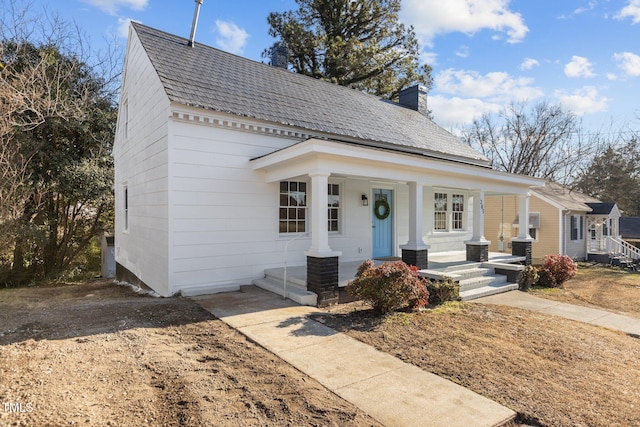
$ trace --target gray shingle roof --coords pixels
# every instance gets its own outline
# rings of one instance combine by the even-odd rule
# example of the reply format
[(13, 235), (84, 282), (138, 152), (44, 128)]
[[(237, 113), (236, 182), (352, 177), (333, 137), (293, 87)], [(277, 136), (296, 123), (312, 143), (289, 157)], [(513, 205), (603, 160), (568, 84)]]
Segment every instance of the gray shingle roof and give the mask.
[(592, 209), (591, 214), (600, 215), (609, 215), (616, 203), (608, 202), (590, 202), (585, 204)]
[(635, 240), (640, 239), (640, 217), (619, 217), (619, 232), (623, 239), (633, 239)]
[(532, 190), (541, 195), (553, 201), (563, 207), (564, 209), (576, 211), (591, 212), (592, 208), (586, 204), (591, 203), (600, 203), (600, 201), (596, 199), (557, 183), (549, 181), (544, 187), (533, 187)]
[(131, 23), (158, 74), (170, 100), (185, 105), (203, 108), (300, 128), (308, 131), (328, 134), (336, 138), (355, 138), (362, 142), (380, 143), (393, 149), (437, 157), (450, 158), (488, 167), (488, 159), (418, 112), (388, 101), (350, 89), (250, 60), (198, 43), (193, 47), (188, 46), (188, 40), (136, 23)]

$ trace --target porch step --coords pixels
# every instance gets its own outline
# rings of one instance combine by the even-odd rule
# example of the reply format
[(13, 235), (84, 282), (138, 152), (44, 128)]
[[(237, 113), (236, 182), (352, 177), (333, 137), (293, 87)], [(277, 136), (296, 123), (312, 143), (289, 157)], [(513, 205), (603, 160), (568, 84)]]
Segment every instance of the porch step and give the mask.
[(261, 279), (256, 279), (252, 281), (253, 284), (261, 288), (289, 299), (302, 305), (317, 306), (317, 295), (313, 292), (303, 289), (287, 280), (286, 296), (285, 294), (283, 280), (278, 280), (275, 278), (268, 276)]
[(510, 291), (518, 289), (518, 284), (505, 282), (506, 283), (495, 285), (495, 284), (472, 289), (460, 292), (460, 298), (464, 301), (466, 301), (491, 295)]
[(477, 277), (473, 277), (466, 279), (460, 280), (459, 284), (461, 292), (468, 291), (484, 287), (498, 287), (502, 285), (507, 283), (507, 278), (503, 275), (489, 275), (485, 276)]
[[(306, 290), (306, 280), (300, 277), (306, 277), (306, 266), (304, 267), (290, 267), (287, 272), (287, 280), (288, 286), (294, 286), (303, 290)], [(264, 271), (265, 277), (278, 281), (282, 284), (284, 280), (284, 269), (282, 268), (265, 269)], [(302, 274), (298, 270), (302, 269), (301, 268), (304, 270)]]

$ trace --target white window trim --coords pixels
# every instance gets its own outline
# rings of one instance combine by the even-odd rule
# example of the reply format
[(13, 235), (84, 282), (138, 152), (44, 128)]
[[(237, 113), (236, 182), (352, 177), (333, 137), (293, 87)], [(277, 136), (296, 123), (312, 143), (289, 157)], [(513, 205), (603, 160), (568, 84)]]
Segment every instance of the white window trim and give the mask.
[(128, 183), (125, 182), (122, 187), (123, 207), (123, 233), (128, 234), (130, 229), (130, 201)]
[[(277, 182), (276, 201), (277, 210), (276, 213), (276, 230), (279, 237), (284, 239), (302, 236), (309, 236), (310, 234), (309, 228), (310, 222), (311, 193), (310, 183), (309, 180), (301, 178), (291, 178)], [(305, 210), (306, 208), (305, 220), (305, 232), (280, 232), (280, 216), (279, 211), (282, 206), (280, 204), (280, 186), (281, 182), (291, 182), (306, 183), (306, 203)]]
[[(431, 208), (433, 211), (433, 222), (432, 227), (434, 233), (463, 233), (468, 231), (468, 214), (469, 210), (468, 205), (470, 197), (467, 191), (460, 190), (440, 189), (435, 188), (433, 194), (433, 199), (431, 203)], [(446, 229), (437, 229), (435, 226), (435, 217), (437, 212), (441, 212), (435, 210), (435, 206), (436, 194), (440, 194), (447, 194), (446, 224)], [(453, 229), (453, 195), (459, 195), (464, 196), (462, 216), (462, 229)]]
[(338, 230), (333, 231), (329, 230), (328, 233), (331, 235), (338, 235), (344, 233), (344, 196), (343, 191), (344, 193), (344, 181), (335, 179), (329, 179), (328, 184), (331, 185), (338, 185), (339, 198), (338, 217)]

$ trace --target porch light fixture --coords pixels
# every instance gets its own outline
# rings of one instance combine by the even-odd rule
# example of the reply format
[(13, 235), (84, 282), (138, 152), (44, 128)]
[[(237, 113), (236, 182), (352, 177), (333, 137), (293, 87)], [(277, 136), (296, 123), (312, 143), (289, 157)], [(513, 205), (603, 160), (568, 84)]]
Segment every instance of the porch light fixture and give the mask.
[(369, 202), (368, 204), (368, 199), (366, 195), (364, 194), (362, 194), (361, 198), (362, 202), (362, 206), (368, 206)]

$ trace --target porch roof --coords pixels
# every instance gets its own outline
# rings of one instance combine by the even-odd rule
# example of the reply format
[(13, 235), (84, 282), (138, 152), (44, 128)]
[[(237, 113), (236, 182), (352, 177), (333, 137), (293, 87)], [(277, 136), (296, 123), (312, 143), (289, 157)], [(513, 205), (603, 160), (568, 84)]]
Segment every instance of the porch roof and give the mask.
[(358, 146), (341, 141), (311, 138), (307, 140), (251, 160), (252, 168), (266, 172), (266, 182), (275, 182), (319, 172), (342, 176), (353, 176), (399, 182), (417, 182), (428, 186), (455, 188), (481, 189), (487, 192), (521, 194), (525, 192), (532, 186), (544, 186), (544, 180), (522, 175), (496, 171), (489, 168), (450, 161), (439, 160), (418, 155), (365, 146)]

